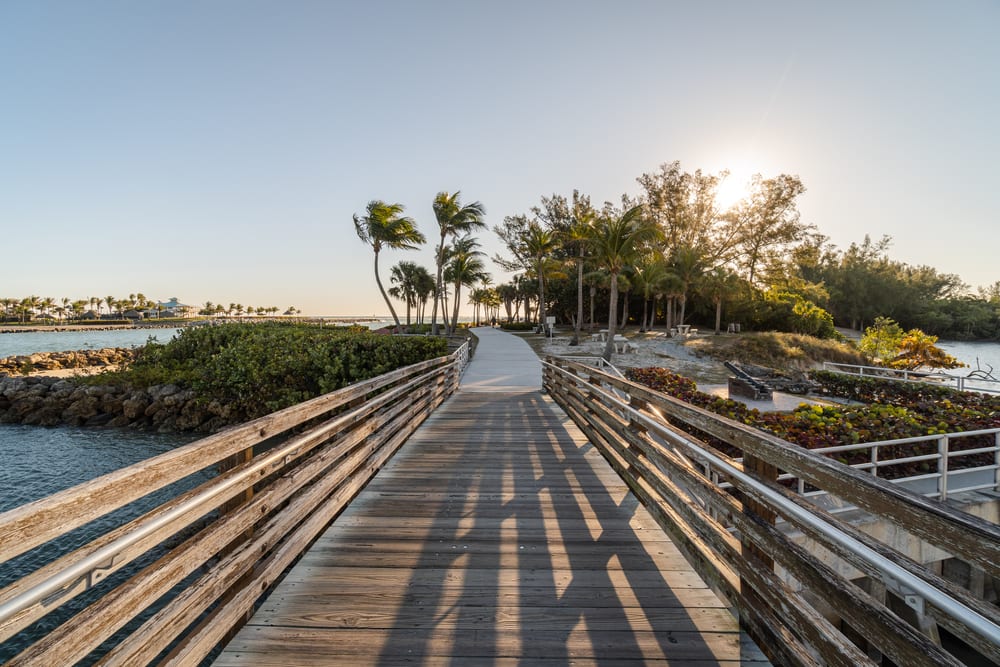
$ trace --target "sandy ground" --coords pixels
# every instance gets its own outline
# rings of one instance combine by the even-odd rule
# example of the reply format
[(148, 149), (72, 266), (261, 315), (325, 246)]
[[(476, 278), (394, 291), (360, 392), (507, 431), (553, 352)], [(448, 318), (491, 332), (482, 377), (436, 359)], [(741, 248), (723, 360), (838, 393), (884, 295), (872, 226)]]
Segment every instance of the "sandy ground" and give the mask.
[[(729, 374), (721, 362), (699, 354), (686, 345), (687, 341), (695, 338), (670, 337), (661, 332), (641, 333), (628, 328), (624, 335), (628, 339), (631, 350), (625, 353), (613, 353), (611, 364), (621, 369), (631, 367), (661, 367), (693, 379), (698, 383), (714, 384), (725, 383)], [(605, 343), (599, 340), (593, 340), (589, 334), (582, 333), (580, 346), (569, 346), (573, 333), (557, 332), (555, 336), (543, 341), (540, 336), (536, 336), (532, 346), (542, 355), (599, 357), (603, 352)]]
[[(661, 367), (694, 380), (700, 391), (726, 398), (732, 398), (763, 412), (790, 411), (802, 403), (814, 404), (827, 402), (775, 391), (771, 401), (755, 401), (739, 396), (730, 396), (727, 381), (730, 373), (721, 362), (697, 352), (686, 344), (690, 341), (696, 340), (699, 335), (691, 335), (685, 338), (668, 336), (663, 332), (639, 333), (633, 329), (627, 329), (624, 334), (632, 350), (626, 353), (613, 353), (611, 364), (620, 369), (631, 367)], [(599, 340), (592, 340), (589, 334), (584, 333), (579, 346), (569, 346), (573, 332), (557, 332), (552, 338), (544, 339), (538, 335), (527, 335), (526, 339), (540, 356), (550, 355), (566, 357), (580, 356), (597, 357), (602, 355), (605, 344)]]
[(95, 366), (65, 369), (36, 371), (29, 374), (31, 376), (42, 376), (63, 378), (70, 377), (95, 375), (107, 371), (117, 370), (118, 365), (114, 364), (106, 366)]

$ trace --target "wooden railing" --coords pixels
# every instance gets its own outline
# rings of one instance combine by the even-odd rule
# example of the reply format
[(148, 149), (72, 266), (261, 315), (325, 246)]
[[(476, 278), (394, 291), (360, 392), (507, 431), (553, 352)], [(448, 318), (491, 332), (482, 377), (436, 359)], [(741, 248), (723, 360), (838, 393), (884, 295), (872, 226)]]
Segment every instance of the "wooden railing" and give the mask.
[[(785, 472), (895, 523), (921, 539), (939, 547), (990, 577), (1000, 577), (1000, 530), (997, 526), (906, 490), (762, 432), (581, 364), (549, 358), (544, 365), (544, 387), (600, 450), (710, 585), (736, 609), (745, 628), (776, 663), (784, 665), (875, 665), (883, 654), (902, 665), (963, 665), (936, 641), (939, 625), (994, 662), (1000, 663), (1000, 616), (997, 609), (823, 510), (776, 481)], [(775, 526), (777, 518), (809, 537), (815, 548), (803, 548)], [(832, 563), (845, 563), (868, 577), (864, 586), (849, 582)]]
[[(135, 664), (196, 664), (244, 622), (257, 600), (347, 504), (436, 406), (455, 390), (469, 353), (465, 344), (452, 355), (402, 368), (227, 430), (0, 515), (0, 564), (200, 471), (223, 472), (21, 578), (0, 591), (0, 643), (42, 619), (54, 627), (12, 659), (10, 665), (65, 665), (89, 656), (104, 665)], [(69, 616), (56, 625), (46, 615), (54, 613)], [(82, 607), (67, 615), (65, 608)]]

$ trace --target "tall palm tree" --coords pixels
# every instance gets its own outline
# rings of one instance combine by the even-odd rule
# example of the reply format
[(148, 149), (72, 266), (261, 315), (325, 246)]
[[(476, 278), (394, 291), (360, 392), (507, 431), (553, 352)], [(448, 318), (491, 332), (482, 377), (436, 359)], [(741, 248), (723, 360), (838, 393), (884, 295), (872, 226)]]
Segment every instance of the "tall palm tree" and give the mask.
[(681, 280), (683, 284), (683, 291), (680, 297), (681, 309), (677, 324), (684, 324), (687, 295), (704, 271), (704, 257), (697, 249), (691, 246), (678, 246), (674, 251), (671, 258), (671, 267), (673, 271)]
[(460, 190), (452, 194), (442, 191), (437, 194), (433, 203), (433, 208), (440, 233), (440, 240), (436, 257), (436, 286), (432, 311), (431, 334), (438, 335), (437, 317), (439, 302), (443, 295), (443, 272), (446, 259), (445, 244), (447, 236), (457, 236), (484, 227), (485, 207), (478, 201), (462, 206), (460, 199)]
[(736, 289), (738, 277), (723, 267), (718, 267), (704, 274), (700, 282), (700, 292), (706, 296), (712, 301), (716, 308), (715, 319), (715, 334), (719, 335), (721, 331), (721, 322), (722, 304), (727, 296)]
[(416, 307), (418, 302), (417, 283), (420, 271), (425, 269), (414, 262), (402, 261), (391, 268), (390, 281), (396, 286), (389, 288), (388, 293), (393, 297), (404, 301), (406, 308), (406, 326), (411, 326), (411, 310)]
[(610, 291), (607, 341), (602, 356), (606, 361), (610, 361), (614, 346), (614, 337), (616, 328), (618, 293), (618, 278), (623, 269), (633, 258), (638, 248), (645, 242), (653, 239), (657, 230), (643, 219), (643, 207), (639, 205), (626, 210), (622, 215), (601, 220), (595, 226), (591, 244), (595, 261), (610, 273)]
[(115, 297), (109, 295), (104, 298), (104, 302), (108, 308), (108, 313), (110, 317), (113, 313), (114, 305), (116, 301)]
[(467, 233), (464, 237), (457, 238), (450, 251), (447, 265), (443, 276), (445, 280), (453, 285), (454, 291), (453, 312), (449, 328), (449, 336), (455, 332), (460, 304), (461, 290), (463, 286), (470, 287), (481, 281), (485, 274), (484, 265), (481, 259), (483, 253), (478, 250), (479, 244), (477, 240)]
[(380, 279), (378, 264), (379, 254), (383, 247), (394, 249), (415, 249), (427, 240), (417, 228), (414, 219), (402, 215), (404, 208), (402, 204), (395, 203), (391, 204), (378, 200), (371, 200), (366, 207), (367, 214), (359, 217), (356, 213), (353, 217), (356, 233), (361, 240), (372, 248), (374, 255), (374, 269), (377, 286), (392, 315), (396, 328), (400, 327), (400, 322)]
[(525, 231), (523, 241), (525, 257), (530, 258), (532, 272), (536, 274), (538, 282), (539, 314), (539, 324), (544, 332), (546, 325), (546, 305), (545, 290), (546, 274), (552, 272), (551, 261), (552, 256), (559, 244), (555, 233), (542, 227), (539, 223), (532, 221)]
[(584, 266), (589, 239), (593, 232), (593, 226), (595, 213), (589, 202), (589, 198), (581, 197), (574, 190), (572, 221), (571, 225), (563, 234), (563, 242), (569, 247), (576, 250), (574, 260), (577, 271), (577, 315), (575, 323), (573, 336), (569, 344), (574, 346), (579, 344), (580, 333), (582, 325), (583, 311)]

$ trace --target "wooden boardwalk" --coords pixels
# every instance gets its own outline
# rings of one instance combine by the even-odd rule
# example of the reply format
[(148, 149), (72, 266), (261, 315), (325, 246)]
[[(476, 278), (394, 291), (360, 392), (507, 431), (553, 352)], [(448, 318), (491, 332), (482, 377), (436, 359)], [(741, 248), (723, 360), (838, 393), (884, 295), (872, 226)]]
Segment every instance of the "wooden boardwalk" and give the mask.
[(437, 410), (299, 562), (216, 660), (217, 665), (584, 665), (644, 664), (713, 665), (767, 664), (756, 647), (741, 638), (736, 621), (691, 568), (618, 477), (560, 409), (536, 389), (459, 392)]

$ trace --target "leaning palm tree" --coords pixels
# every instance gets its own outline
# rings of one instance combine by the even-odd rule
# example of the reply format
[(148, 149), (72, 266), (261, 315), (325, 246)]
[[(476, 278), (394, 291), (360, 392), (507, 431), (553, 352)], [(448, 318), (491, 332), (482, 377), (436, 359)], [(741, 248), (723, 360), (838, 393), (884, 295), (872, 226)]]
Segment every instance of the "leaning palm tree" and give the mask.
[(379, 254), (383, 247), (394, 249), (415, 249), (427, 240), (417, 228), (414, 219), (401, 215), (404, 209), (403, 205), (397, 203), (389, 204), (379, 200), (371, 200), (367, 206), (367, 215), (359, 217), (356, 213), (353, 217), (356, 233), (361, 240), (372, 248), (374, 255), (374, 269), (377, 286), (392, 315), (396, 327), (400, 327), (400, 321), (382, 284), (378, 268)]
[(444, 293), (443, 272), (446, 259), (445, 244), (447, 236), (457, 236), (485, 226), (483, 219), (485, 215), (485, 208), (479, 201), (463, 206), (461, 204), (459, 190), (452, 194), (442, 191), (437, 194), (433, 203), (433, 208), (440, 233), (440, 240), (436, 257), (436, 287), (432, 311), (431, 332), (433, 336), (438, 334), (437, 318), (439, 303)]
[(457, 322), (460, 303), (461, 290), (463, 286), (470, 287), (481, 281), (486, 274), (482, 260), (483, 253), (478, 250), (479, 244), (475, 238), (468, 234), (456, 240), (451, 249), (447, 266), (443, 274), (443, 278), (454, 287), (453, 311), (449, 328), (449, 335), (454, 334), (457, 327)]
[(627, 264), (633, 259), (638, 248), (645, 242), (654, 239), (657, 230), (643, 218), (643, 207), (639, 205), (631, 208), (618, 217), (601, 220), (595, 227), (591, 243), (594, 258), (597, 264), (607, 270), (610, 275), (610, 291), (607, 341), (602, 356), (606, 361), (610, 361), (613, 350), (617, 316), (618, 288), (618, 277)]

